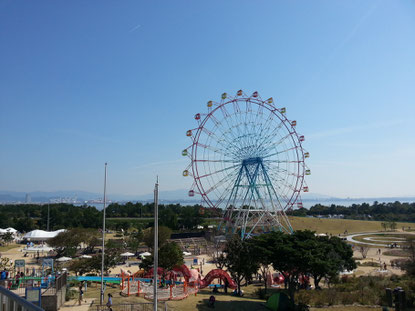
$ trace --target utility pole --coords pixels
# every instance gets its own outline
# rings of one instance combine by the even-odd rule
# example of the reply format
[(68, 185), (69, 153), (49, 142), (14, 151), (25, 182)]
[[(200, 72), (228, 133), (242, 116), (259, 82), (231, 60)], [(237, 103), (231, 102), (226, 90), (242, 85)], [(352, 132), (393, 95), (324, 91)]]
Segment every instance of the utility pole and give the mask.
[(158, 286), (157, 281), (158, 259), (158, 185), (159, 187), (158, 180), (158, 176), (157, 179), (155, 186), (154, 193), (154, 261), (153, 268), (154, 274), (153, 287), (153, 291), (154, 311), (157, 311), (158, 304), (157, 289)]
[(102, 251), (101, 272), (101, 290), (100, 301), (100, 305), (102, 305), (104, 301), (104, 265), (105, 245), (105, 222), (106, 202), (106, 189), (107, 169), (107, 163), (105, 163), (104, 187), (103, 206), (103, 217), (102, 238)]
[(48, 202), (48, 206), (47, 221), (47, 231), (51, 230), (50, 229), (50, 205)]

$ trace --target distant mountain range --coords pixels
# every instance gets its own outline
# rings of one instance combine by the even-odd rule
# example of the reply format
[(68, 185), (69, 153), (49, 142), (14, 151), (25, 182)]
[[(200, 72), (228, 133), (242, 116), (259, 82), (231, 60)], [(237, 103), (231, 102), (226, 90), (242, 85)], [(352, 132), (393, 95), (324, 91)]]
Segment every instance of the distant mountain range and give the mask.
[[(0, 191), (0, 203), (8, 203), (25, 202), (28, 194), (30, 198), (30, 201), (35, 203), (60, 202), (74, 203), (73, 202), (83, 203), (87, 201), (98, 201), (102, 199), (102, 193), (97, 193), (75, 190), (66, 190), (64, 191), (42, 192), (43, 191), (28, 192)], [(320, 203), (325, 204), (337, 204), (350, 205), (354, 203), (358, 204), (364, 202), (371, 203), (375, 201), (382, 202), (392, 202), (396, 201), (407, 202), (415, 202), (415, 196), (407, 197), (377, 197), (355, 198), (340, 198), (322, 194), (312, 193), (304, 193), (301, 195), (303, 203), (309, 202), (307, 205)], [(188, 190), (183, 189), (168, 191), (160, 191), (159, 196), (160, 203), (200, 203), (200, 198), (189, 198), (187, 195)], [(133, 195), (111, 194), (108, 194), (108, 200), (115, 202), (140, 201), (145, 202), (151, 202), (153, 199), (153, 193), (141, 195)]]

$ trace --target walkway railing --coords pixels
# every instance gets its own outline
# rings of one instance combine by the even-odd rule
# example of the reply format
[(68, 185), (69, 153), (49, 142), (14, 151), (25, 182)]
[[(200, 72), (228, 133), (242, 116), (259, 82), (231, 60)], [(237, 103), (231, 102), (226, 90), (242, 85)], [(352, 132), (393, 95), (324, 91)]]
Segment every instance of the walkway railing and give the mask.
[[(115, 304), (110, 307), (114, 311), (152, 311), (153, 309), (153, 303), (149, 302), (150, 303), (146, 303), (124, 304)], [(169, 310), (166, 302), (159, 302), (158, 305), (158, 311), (167, 311)], [(108, 306), (104, 305), (97, 305), (96, 308), (97, 311), (109, 311), (109, 310)]]
[(5, 311), (44, 311), (43, 309), (29, 302), (23, 298), (17, 295), (3, 287), (0, 286), (0, 310)]
[(55, 294), (60, 290), (67, 284), (67, 273), (65, 272), (57, 277), (55, 280), (55, 278), (51, 278), (46, 289), (43, 291), (42, 292), (42, 296), (43, 294), (47, 294), (50, 295)]

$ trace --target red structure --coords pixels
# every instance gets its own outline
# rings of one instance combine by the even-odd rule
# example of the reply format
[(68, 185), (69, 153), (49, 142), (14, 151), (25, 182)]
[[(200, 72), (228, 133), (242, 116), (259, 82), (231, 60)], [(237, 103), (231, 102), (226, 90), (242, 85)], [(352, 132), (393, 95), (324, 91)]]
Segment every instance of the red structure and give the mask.
[(226, 280), (228, 283), (228, 287), (232, 289), (238, 288), (237, 287), (237, 286), (233, 279), (231, 278), (227, 272), (220, 269), (216, 269), (212, 270), (207, 274), (203, 280), (200, 280), (199, 284), (200, 284), (199, 288), (201, 289), (207, 287), (214, 279), (218, 278), (225, 282)]

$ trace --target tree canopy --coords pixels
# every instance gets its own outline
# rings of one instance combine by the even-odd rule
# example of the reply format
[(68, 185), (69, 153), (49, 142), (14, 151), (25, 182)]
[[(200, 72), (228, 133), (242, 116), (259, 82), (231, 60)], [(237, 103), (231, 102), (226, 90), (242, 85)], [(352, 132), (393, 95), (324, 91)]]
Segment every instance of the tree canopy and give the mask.
[(324, 216), (331, 215), (342, 215), (348, 219), (374, 220), (395, 222), (393, 221), (406, 221), (415, 222), (415, 203), (409, 203), (396, 201), (392, 203), (380, 203), (376, 201), (371, 204), (366, 203), (358, 204), (353, 204), (350, 206), (334, 205), (326, 206), (321, 204), (317, 204), (311, 207), (309, 210), (305, 209), (299, 209), (289, 212), (288, 214), (296, 216), (316, 216), (320, 215)]
[(259, 264), (255, 255), (254, 250), (248, 242), (240, 239), (239, 235), (235, 235), (227, 244), (224, 250), (225, 255), (226, 253), (225, 265), (228, 270), (231, 274), (233, 278), (236, 282), (238, 287), (238, 293), (241, 293), (240, 287), (243, 280), (250, 280), (253, 274), (255, 274), (258, 270)]

